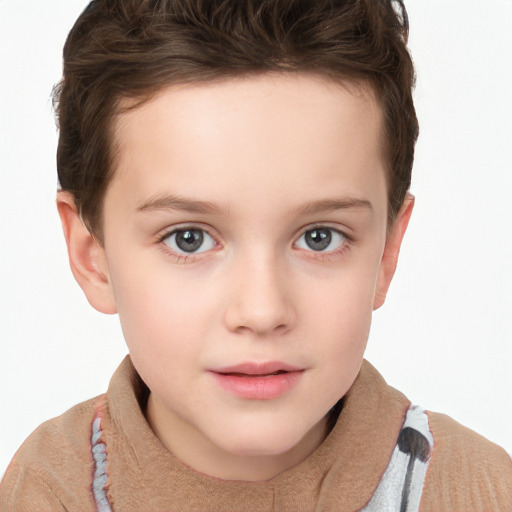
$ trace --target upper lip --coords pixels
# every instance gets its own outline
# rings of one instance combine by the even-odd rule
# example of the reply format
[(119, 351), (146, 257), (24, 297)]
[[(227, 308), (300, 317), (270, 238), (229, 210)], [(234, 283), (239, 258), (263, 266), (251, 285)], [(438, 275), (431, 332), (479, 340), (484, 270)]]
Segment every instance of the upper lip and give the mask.
[(223, 374), (233, 374), (260, 375), (267, 375), (281, 371), (284, 372), (301, 371), (305, 368), (295, 366), (279, 361), (271, 361), (267, 362), (246, 362), (235, 365), (223, 367), (215, 368), (210, 371)]

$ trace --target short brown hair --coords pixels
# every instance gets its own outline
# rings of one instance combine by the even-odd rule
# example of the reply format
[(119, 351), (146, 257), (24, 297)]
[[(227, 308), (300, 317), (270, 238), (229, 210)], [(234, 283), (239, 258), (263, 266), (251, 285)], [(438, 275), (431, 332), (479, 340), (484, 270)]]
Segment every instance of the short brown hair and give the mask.
[(338, 80), (368, 81), (376, 92), (383, 112), (388, 160), (388, 218), (392, 224), (409, 188), (418, 125), (412, 98), (414, 68), (406, 46), (408, 31), (407, 15), (401, 0), (93, 0), (79, 17), (68, 36), (64, 49), (63, 79), (54, 89), (54, 101), (60, 132), (57, 156), (58, 175), (61, 188), (72, 193), (78, 210), (89, 230), (101, 240), (101, 216), (103, 199), (113, 172), (113, 121), (120, 108), (121, 100), (129, 98), (139, 104), (170, 84), (199, 82), (267, 72), (306, 72)]

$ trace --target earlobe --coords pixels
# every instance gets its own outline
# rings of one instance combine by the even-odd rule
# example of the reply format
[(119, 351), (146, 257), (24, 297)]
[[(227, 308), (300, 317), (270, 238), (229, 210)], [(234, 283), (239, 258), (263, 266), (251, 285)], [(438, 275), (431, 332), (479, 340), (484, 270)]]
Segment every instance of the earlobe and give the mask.
[(395, 272), (398, 260), (401, 244), (411, 216), (414, 205), (414, 196), (407, 194), (403, 204), (388, 235), (385, 246), (380, 266), (374, 300), (373, 309), (377, 309), (383, 305), (385, 301), (387, 292)]
[(104, 250), (98, 240), (91, 234), (82, 221), (77, 211), (73, 197), (69, 192), (59, 191), (57, 195), (57, 206), (68, 250), (69, 261), (72, 272), (76, 280), (84, 292), (90, 304), (97, 310), (103, 313), (112, 314), (117, 312)]

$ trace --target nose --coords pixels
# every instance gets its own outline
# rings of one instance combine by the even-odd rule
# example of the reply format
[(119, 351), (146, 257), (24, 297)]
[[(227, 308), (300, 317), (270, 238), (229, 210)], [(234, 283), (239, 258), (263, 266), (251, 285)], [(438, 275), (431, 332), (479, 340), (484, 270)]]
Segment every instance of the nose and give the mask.
[(278, 332), (282, 334), (292, 329), (296, 319), (296, 313), (293, 303), (293, 288), (287, 273), (280, 264), (271, 257), (259, 258), (254, 256), (238, 263), (229, 280), (229, 297), (224, 316), (226, 326), (230, 331), (238, 333), (251, 332), (258, 335), (264, 335)]

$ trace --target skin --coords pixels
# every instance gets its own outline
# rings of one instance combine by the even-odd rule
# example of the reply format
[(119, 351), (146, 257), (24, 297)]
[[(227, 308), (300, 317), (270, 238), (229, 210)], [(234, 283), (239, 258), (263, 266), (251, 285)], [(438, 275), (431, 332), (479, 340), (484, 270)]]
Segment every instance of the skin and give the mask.
[[(77, 214), (72, 198), (62, 191), (57, 198), (73, 272), (94, 308), (106, 313), (118, 312), (133, 364), (151, 391), (146, 413), (149, 424), (164, 446), (190, 467), (214, 477), (252, 481), (266, 480), (303, 461), (324, 439), (326, 413), (349, 390), (360, 368), (368, 337), (372, 312), (382, 304), (396, 266), (399, 249), (414, 203), (409, 195), (393, 226), (387, 226), (387, 197), (381, 111), (371, 89), (364, 85), (332, 83), (310, 75), (292, 74), (233, 79), (216, 83), (169, 87), (144, 105), (117, 117), (115, 128), (119, 159), (104, 201), (103, 245), (87, 232)], [(246, 362), (282, 361), (303, 369), (297, 385), (277, 398), (264, 400), (236, 397), (220, 386), (209, 370)], [(172, 230), (194, 228), (208, 232), (198, 253), (181, 253)], [(312, 228), (321, 228), (333, 238), (324, 251), (306, 244)]]

